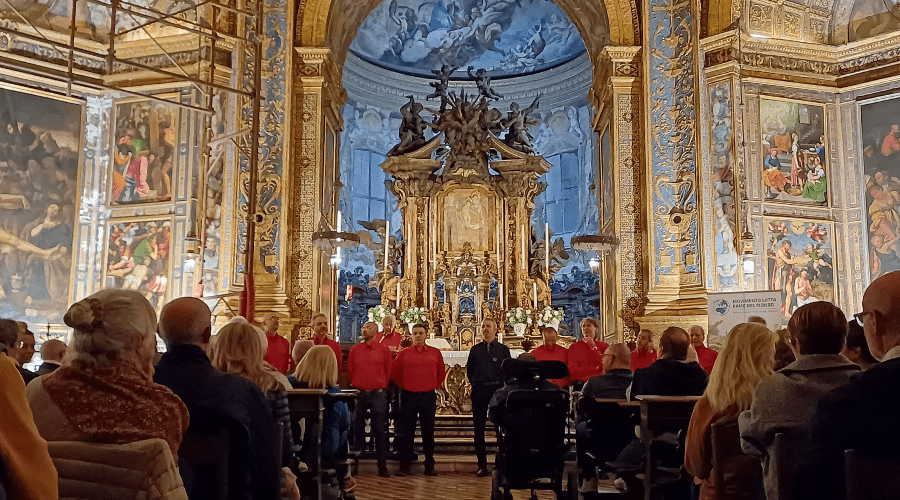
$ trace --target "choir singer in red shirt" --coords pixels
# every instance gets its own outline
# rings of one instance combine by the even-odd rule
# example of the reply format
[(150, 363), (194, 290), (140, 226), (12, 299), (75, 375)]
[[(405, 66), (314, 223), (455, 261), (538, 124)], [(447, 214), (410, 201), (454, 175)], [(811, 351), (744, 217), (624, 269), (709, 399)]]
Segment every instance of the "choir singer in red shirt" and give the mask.
[(388, 454), (386, 437), (387, 395), (386, 389), (391, 372), (392, 358), (390, 350), (382, 344), (376, 342), (377, 326), (374, 322), (367, 322), (361, 328), (363, 342), (352, 347), (349, 352), (347, 364), (351, 385), (360, 391), (355, 404), (354, 431), (354, 442), (357, 450), (364, 451), (366, 447), (365, 420), (368, 414), (370, 420), (371, 435), (378, 461), (378, 474), (382, 477), (390, 477), (385, 464)]

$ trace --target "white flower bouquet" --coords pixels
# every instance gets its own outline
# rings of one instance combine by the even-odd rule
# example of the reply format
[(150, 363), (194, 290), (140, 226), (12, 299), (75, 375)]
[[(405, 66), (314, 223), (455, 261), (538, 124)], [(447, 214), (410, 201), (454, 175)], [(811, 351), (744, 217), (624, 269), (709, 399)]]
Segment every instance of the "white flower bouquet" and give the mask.
[(382, 305), (378, 305), (369, 309), (367, 314), (368, 320), (377, 324), (380, 329), (384, 317), (395, 314), (397, 310)]
[(427, 323), (428, 317), (425, 308), (421, 307), (414, 307), (400, 312), (400, 320), (404, 323), (411, 325), (414, 325), (418, 323)]
[(511, 326), (518, 324), (524, 324), (528, 325), (532, 324), (532, 317), (531, 319), (532, 310), (520, 307), (516, 307), (508, 311), (506, 314), (507, 323)]
[(564, 311), (561, 309), (553, 309), (550, 307), (545, 307), (540, 313), (538, 319), (538, 325), (543, 327), (548, 326), (557, 327), (564, 317)]

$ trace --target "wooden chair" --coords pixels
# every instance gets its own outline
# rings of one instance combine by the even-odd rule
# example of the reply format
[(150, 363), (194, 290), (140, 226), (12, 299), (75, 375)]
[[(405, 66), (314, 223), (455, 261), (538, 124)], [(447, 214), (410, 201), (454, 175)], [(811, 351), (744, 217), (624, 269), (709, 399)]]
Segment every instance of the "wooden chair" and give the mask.
[(644, 498), (648, 500), (654, 499), (653, 490), (659, 486), (658, 475), (657, 458), (654, 452), (660, 441), (662, 434), (679, 433), (679, 440), (683, 448), (683, 435), (689, 424), (693, 409), (700, 396), (639, 396), (635, 399), (640, 400), (641, 410), (641, 440), (644, 447), (645, 459), (645, 468), (643, 476)]
[(718, 500), (754, 500), (765, 497), (762, 488), (762, 469), (759, 459), (744, 454), (741, 448), (740, 433), (737, 419), (726, 420), (711, 424), (712, 465), (712, 474)]
[[(301, 446), (300, 457), (309, 469), (307, 476), (308, 483), (300, 487), (312, 489), (313, 499), (320, 500), (322, 492), (321, 473), (322, 469), (320, 447), (322, 430), (321, 425), (324, 408), (324, 395), (328, 392), (324, 389), (293, 389), (288, 392), (288, 401), (291, 417), (292, 428), (294, 439)], [(305, 490), (300, 492), (306, 494)]]
[[(190, 483), (184, 486), (190, 487), (189, 496), (192, 500), (227, 500), (229, 483), (229, 460), (231, 443), (230, 432), (224, 428), (220, 428), (210, 433), (202, 433), (190, 428), (184, 434), (179, 450), (179, 458), (187, 462), (190, 472)], [(183, 477), (186, 471), (182, 471)]]
[(845, 494), (845, 500), (896, 500), (900, 491), (900, 458), (885, 460), (868, 458), (853, 450), (845, 450), (844, 455)]

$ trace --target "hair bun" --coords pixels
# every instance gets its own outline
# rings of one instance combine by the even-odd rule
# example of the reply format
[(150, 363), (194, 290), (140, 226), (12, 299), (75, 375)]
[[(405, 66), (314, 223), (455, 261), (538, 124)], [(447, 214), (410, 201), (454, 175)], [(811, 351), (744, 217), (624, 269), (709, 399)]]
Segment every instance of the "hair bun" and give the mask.
[(103, 307), (101, 302), (95, 298), (88, 298), (75, 303), (69, 308), (64, 317), (64, 323), (69, 326), (78, 330), (86, 332), (92, 332), (102, 324), (103, 316)]

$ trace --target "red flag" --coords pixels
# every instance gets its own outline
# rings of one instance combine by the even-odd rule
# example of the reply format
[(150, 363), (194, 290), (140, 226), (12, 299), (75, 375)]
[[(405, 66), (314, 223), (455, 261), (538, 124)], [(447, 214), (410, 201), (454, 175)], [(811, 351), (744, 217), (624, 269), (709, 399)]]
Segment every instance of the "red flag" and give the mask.
[(239, 314), (252, 323), (254, 321), (255, 311), (255, 287), (252, 274), (244, 272), (244, 287), (239, 296)]

